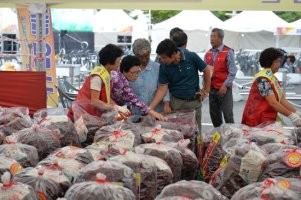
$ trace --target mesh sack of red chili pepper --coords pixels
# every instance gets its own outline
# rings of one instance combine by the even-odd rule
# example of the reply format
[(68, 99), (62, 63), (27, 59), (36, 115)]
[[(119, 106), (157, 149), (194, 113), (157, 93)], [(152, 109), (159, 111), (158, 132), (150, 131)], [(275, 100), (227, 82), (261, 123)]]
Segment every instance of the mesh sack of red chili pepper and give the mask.
[(39, 125), (35, 124), (33, 124), (30, 128), (26, 128), (19, 131), (8, 137), (15, 137), (17, 142), (34, 146), (37, 149), (40, 161), (42, 159), (43, 159), (58, 148), (61, 148), (60, 139), (57, 133)]
[(62, 172), (69, 180), (72, 184), (74, 181), (75, 177), (77, 177), (79, 173), (80, 169), (82, 169), (86, 164), (80, 162), (74, 159), (68, 158), (64, 158), (58, 157), (60, 158), (52, 157), (48, 157), (39, 162), (37, 166), (42, 166), (47, 167), (56, 168)]
[(57, 132), (57, 133), (60, 138), (61, 145), (62, 147), (67, 146), (74, 146), (81, 147), (80, 140), (79, 142), (79, 137), (72, 121), (64, 114), (64, 110), (58, 109), (41, 109), (43, 110), (38, 110), (34, 115), (34, 121), (41, 126), (48, 128), (50, 130)]
[(118, 122), (114, 124), (101, 127), (96, 133), (94, 137), (94, 142), (102, 142), (105, 144), (112, 146), (116, 146), (127, 149), (131, 149), (134, 146), (138, 146), (141, 142), (141, 137), (136, 125), (122, 122)]
[(22, 183), (30, 185), (35, 191), (37, 195), (40, 199), (55, 199), (59, 197), (63, 197), (65, 193), (71, 185), (71, 183), (67, 177), (59, 170), (56, 168), (49, 167), (47, 168), (40, 166), (39, 166), (35, 168), (29, 167), (24, 169), (18, 174), (13, 177), (13, 181)]
[(90, 145), (84, 148), (87, 149), (92, 155), (94, 160), (107, 160), (112, 157), (125, 154), (128, 150), (128, 149), (123, 148), (116, 146), (111, 145), (106, 143), (100, 142), (95, 142)]
[(110, 160), (119, 162), (124, 164), (134, 170), (136, 181), (136, 190), (135, 194), (137, 194), (136, 199), (140, 199), (151, 200), (155, 199), (155, 198), (157, 194), (157, 167), (151, 156), (143, 155), (128, 151), (127, 153), (110, 158)]
[(273, 178), (279, 176), (281, 176), (287, 178), (300, 178), (301, 156), (301, 150), (298, 146), (294, 148), (284, 148), (277, 151), (271, 154), (269, 154), (266, 160), (263, 165), (263, 170), (259, 180), (262, 181), (268, 178)]
[(181, 180), (193, 180), (195, 179), (197, 174), (198, 160), (194, 152), (191, 151), (188, 147), (188, 145), (190, 141), (188, 139), (184, 139), (177, 142), (165, 142), (164, 144), (171, 147), (176, 148), (180, 153), (183, 161), (183, 165), (181, 173)]
[(51, 154), (46, 158), (38, 163), (38, 165), (47, 166), (45, 167), (51, 166), (55, 166), (59, 169), (69, 178), (71, 182), (73, 182), (75, 177), (77, 177), (80, 169), (84, 167), (86, 165), (94, 161), (92, 154), (88, 151), (88, 150), (76, 147), (68, 146), (57, 150), (57, 151)]
[(291, 132), (293, 131), (284, 128), (280, 123), (276, 122), (274, 123), (264, 123), (256, 127), (251, 128), (251, 130), (247, 131), (245, 131), (244, 137), (255, 143), (260, 146), (269, 143), (278, 143), (294, 145), (296, 144), (296, 135)]
[(165, 187), (161, 193), (157, 196), (155, 200), (161, 200), (165, 199), (169, 196), (169, 199), (175, 199), (180, 196), (183, 199), (192, 199), (221, 200), (225, 200), (229, 199), (222, 195), (219, 191), (214, 188), (209, 184), (204, 182), (191, 180), (192, 181), (187, 181), (183, 180), (169, 185)]
[(13, 176), (20, 172), (23, 168), (22, 167), (18, 162), (13, 159), (9, 158), (4, 155), (1, 155), (0, 153), (0, 176), (5, 172), (11, 172), (9, 173)]
[(149, 143), (147, 144), (142, 144), (134, 148), (134, 152), (141, 154), (154, 156), (160, 158), (166, 162), (170, 168), (172, 172), (173, 176), (173, 182), (180, 180), (183, 163), (180, 151), (172, 147), (166, 145), (162, 143)]
[(238, 124), (224, 124), (219, 127), (213, 129), (209, 132), (205, 132), (203, 136), (201, 148), (201, 152), (204, 152), (202, 156), (200, 157), (202, 174), (205, 181), (209, 181), (212, 175), (219, 167), (220, 163), (224, 156), (231, 154), (231, 150), (227, 152), (223, 147), (228, 142), (228, 151), (229, 149), (229, 141), (233, 141), (235, 143), (232, 145), (236, 145), (236, 141), (240, 140), (244, 133), (243, 128), (246, 128), (242, 125)]
[(253, 183), (242, 188), (235, 193), (231, 199), (232, 200), (256, 200), (254, 199), (263, 200), (296, 200), (300, 200), (301, 198), (301, 180), (293, 178), (276, 177), (274, 178), (265, 179), (264, 181), (260, 182)]
[(241, 145), (237, 145), (234, 151), (234, 154), (231, 155), (227, 163), (222, 163), (217, 171), (213, 174), (211, 178), (210, 183), (211, 184), (224, 195), (229, 198), (238, 190), (243, 187), (251, 183), (258, 181), (261, 174), (264, 161), (267, 159), (267, 154), (263, 151), (254, 143), (245, 143)]
[(106, 176), (106, 180), (112, 183), (123, 185), (124, 187), (128, 188), (134, 192), (135, 192), (135, 187), (136, 181), (135, 177), (134, 172), (131, 168), (121, 163), (114, 161), (104, 161), (98, 160), (100, 161), (95, 161), (87, 165), (83, 168), (80, 171), (78, 177), (76, 177), (75, 182), (91, 181), (95, 181), (96, 179), (96, 175), (99, 173), (103, 174)]
[(2, 125), (14, 120), (15, 119), (18, 117), (29, 116), (29, 109), (25, 107), (10, 107), (12, 108), (2, 107), (0, 105), (0, 125)]
[(8, 108), (0, 107), (0, 132), (3, 138), (4, 137), (10, 135), (13, 133), (23, 129), (31, 127), (33, 123), (29, 115), (29, 109), (24, 107), (16, 107)]
[(38, 200), (38, 198), (35, 192), (31, 186), (29, 185), (18, 182), (11, 181), (11, 176), (9, 172), (5, 172), (5, 174), (1, 176), (0, 191), (0, 199), (5, 200)]
[(0, 154), (2, 154), (9, 158), (11, 158), (15, 160), (23, 166), (21, 167), (30, 167), (37, 166), (35, 165), (39, 162), (39, 158), (37, 150), (34, 146), (29, 145), (20, 143), (6, 143), (8, 144), (4, 144), (0, 145)]
[(79, 136), (80, 142), (85, 146), (89, 145), (93, 142), (96, 131), (103, 126), (112, 124), (116, 122), (116, 119), (118, 115), (117, 111), (115, 109), (100, 101), (96, 102), (93, 102), (89, 100), (84, 100), (80, 101), (76, 101), (72, 104), (72, 108), (74, 115), (74, 124), (76, 129)]
[(135, 200), (135, 196), (131, 190), (122, 186), (111, 183), (107, 180), (105, 175), (98, 173), (95, 181), (89, 181), (75, 184), (66, 192), (65, 197), (68, 200), (81, 200), (85, 199), (94, 200), (112, 200), (116, 199), (131, 200)]
[(195, 111), (178, 111), (166, 115), (166, 121), (157, 121), (157, 124), (160, 124), (162, 128), (176, 130), (180, 131), (183, 135), (185, 139), (190, 139), (195, 136), (195, 134), (197, 126), (195, 119)]

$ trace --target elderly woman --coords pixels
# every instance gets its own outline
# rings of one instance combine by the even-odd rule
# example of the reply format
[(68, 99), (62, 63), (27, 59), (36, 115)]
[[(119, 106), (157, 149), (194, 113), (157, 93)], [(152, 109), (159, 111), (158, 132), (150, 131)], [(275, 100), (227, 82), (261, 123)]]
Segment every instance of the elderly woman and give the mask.
[(274, 74), (278, 71), (283, 62), (283, 58), (284, 56), (282, 51), (278, 49), (274, 48), (267, 48), (261, 52), (259, 59), (260, 64), (264, 69), (255, 75), (255, 79), (251, 87), (250, 93), (243, 112), (242, 123), (253, 127), (265, 122), (274, 121), (278, 120), (277, 114), (280, 113), (287, 117), (291, 120), (293, 125), (299, 127), (301, 126), (301, 112), (297, 111), (286, 99), (283, 89)]
[(129, 55), (123, 58), (120, 65), (119, 71), (111, 71), (112, 91), (111, 96), (114, 101), (119, 105), (126, 105), (137, 109), (143, 114), (149, 114), (156, 118), (160, 120), (164, 120), (166, 118), (160, 114), (151, 109), (142, 101), (139, 98), (135, 93), (134, 95), (133, 89), (130, 87), (129, 82), (132, 82), (137, 80), (138, 76), (141, 71), (140, 67), (141, 63), (139, 59), (135, 56)]
[[(134, 55), (138, 57), (141, 63), (140, 70), (141, 68), (141, 73), (140, 73), (135, 82), (131, 82), (130, 84), (133, 89), (135, 94), (146, 104), (149, 105), (151, 102), (157, 90), (158, 86), (158, 80), (159, 74), (160, 64), (151, 60), (150, 58), (151, 50), (151, 46), (148, 40), (140, 38), (141, 39), (136, 39), (133, 44), (132, 48)], [(163, 101), (167, 107), (169, 107), (169, 94), (167, 94), (164, 98), (163, 100), (155, 109), (158, 113), (163, 111)], [(136, 114), (140, 114), (140, 112), (136, 110), (134, 110), (135, 115)]]

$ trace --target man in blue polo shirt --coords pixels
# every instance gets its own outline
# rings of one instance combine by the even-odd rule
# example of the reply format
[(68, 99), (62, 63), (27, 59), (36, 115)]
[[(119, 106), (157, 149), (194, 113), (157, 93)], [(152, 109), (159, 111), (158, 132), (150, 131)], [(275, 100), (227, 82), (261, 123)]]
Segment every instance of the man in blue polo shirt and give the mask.
[[(202, 101), (207, 97), (210, 90), (210, 70), (205, 63), (196, 53), (192, 52), (186, 50), (181, 48), (177, 48), (175, 43), (169, 39), (165, 39), (159, 43), (156, 52), (159, 56), (162, 63), (160, 67), (159, 78), (159, 84), (160, 84), (155, 96), (150, 105), (150, 108), (153, 108), (161, 101), (168, 89), (171, 97), (170, 101), (170, 105), (172, 110), (196, 110), (196, 119), (200, 133), (201, 131), (201, 109)], [(203, 72), (203, 87), (204, 88), (200, 89), (199, 84), (199, 78), (198, 71)]]

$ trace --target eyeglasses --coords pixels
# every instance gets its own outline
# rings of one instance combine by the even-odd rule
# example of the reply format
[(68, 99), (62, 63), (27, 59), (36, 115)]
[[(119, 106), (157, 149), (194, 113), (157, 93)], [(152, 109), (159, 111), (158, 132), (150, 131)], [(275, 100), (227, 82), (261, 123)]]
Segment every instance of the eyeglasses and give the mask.
[(146, 53), (144, 54), (140, 54), (136, 55), (137, 57), (141, 59), (145, 58), (149, 58), (150, 57), (150, 53)]
[(133, 71), (129, 71), (129, 73), (133, 76), (138, 76), (141, 71), (140, 68), (139, 70)]

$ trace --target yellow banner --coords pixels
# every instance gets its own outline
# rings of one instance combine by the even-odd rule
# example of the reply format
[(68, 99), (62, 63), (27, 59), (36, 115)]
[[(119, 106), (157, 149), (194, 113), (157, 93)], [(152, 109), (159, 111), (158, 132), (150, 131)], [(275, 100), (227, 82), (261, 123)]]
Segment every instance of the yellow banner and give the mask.
[[(22, 59), (22, 64), (23, 70), (30, 71), (38, 71), (40, 66), (37, 65), (42, 65), (42, 69), (46, 71), (46, 80), (47, 102), (47, 106), (58, 106), (58, 95), (57, 90), (55, 86), (57, 82), (56, 77), (55, 55), (54, 48), (54, 42), (51, 21), (51, 17), (49, 8), (44, 14), (31, 14), (27, 7), (23, 7), (21, 8), (17, 8), (20, 39)], [(43, 33), (43, 37), (41, 38), (37, 37)], [(40, 24), (41, 20), (44, 23), (41, 27)], [(43, 19), (40, 18), (43, 17)]]

